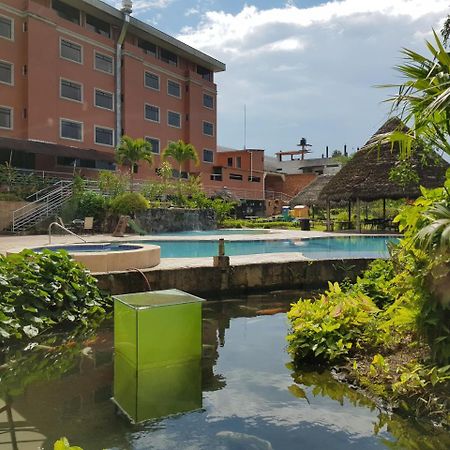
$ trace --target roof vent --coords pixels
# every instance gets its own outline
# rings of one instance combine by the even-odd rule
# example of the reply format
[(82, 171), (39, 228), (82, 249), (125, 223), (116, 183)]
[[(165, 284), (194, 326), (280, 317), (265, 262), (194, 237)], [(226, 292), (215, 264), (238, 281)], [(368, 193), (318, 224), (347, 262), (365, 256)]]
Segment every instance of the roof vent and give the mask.
[(130, 14), (132, 13), (132, 0), (122, 0), (122, 8), (121, 10), (123, 13)]

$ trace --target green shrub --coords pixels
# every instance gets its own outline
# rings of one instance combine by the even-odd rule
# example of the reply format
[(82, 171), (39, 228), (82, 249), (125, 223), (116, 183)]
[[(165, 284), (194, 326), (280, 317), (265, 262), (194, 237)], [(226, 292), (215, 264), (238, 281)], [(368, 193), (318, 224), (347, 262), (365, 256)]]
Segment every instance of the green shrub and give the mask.
[(72, 260), (68, 254), (62, 251), (56, 252), (45, 250), (41, 253), (36, 253), (30, 250), (25, 250), (18, 254), (0, 256), (0, 342), (13, 338), (34, 337), (42, 331), (58, 324), (71, 323), (86, 327), (103, 319), (109, 306), (108, 299), (102, 296), (97, 286), (97, 280), (80, 264)]
[(111, 206), (112, 211), (117, 214), (126, 215), (133, 215), (138, 212), (144, 211), (149, 209), (150, 205), (148, 201), (142, 194), (134, 192), (129, 192), (121, 195), (117, 197), (112, 201)]
[(10, 192), (5, 193), (1, 192), (3, 193), (0, 193), (0, 201), (9, 201), (13, 202), (18, 201), (23, 201), (23, 199), (18, 195), (14, 193), (8, 193)]
[(78, 207), (77, 214), (82, 217), (93, 217), (98, 220), (103, 219), (106, 214), (108, 207), (109, 201), (103, 195), (92, 191), (84, 191), (80, 196), (78, 200)]
[(102, 170), (99, 174), (98, 182), (100, 191), (104, 194), (113, 197), (123, 194), (128, 189), (130, 182), (129, 176), (125, 174), (119, 173), (115, 173), (111, 171), (107, 170)]
[(288, 313), (288, 317), (291, 327), (291, 333), (287, 338), (289, 343), (288, 350), (293, 356), (295, 360), (311, 360), (334, 361), (347, 355), (352, 349), (360, 348), (362, 344), (371, 340), (371, 334), (367, 331), (376, 324), (374, 318), (378, 309), (369, 297), (359, 292), (344, 292), (337, 283), (329, 283), (329, 290), (316, 299), (300, 299), (291, 309)]

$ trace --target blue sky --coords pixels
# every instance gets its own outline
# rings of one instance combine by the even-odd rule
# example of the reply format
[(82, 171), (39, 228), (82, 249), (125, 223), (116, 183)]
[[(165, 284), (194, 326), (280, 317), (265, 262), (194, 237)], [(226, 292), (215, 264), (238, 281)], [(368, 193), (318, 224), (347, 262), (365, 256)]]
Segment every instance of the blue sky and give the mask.
[[(401, 81), (393, 66), (401, 62), (400, 48), (405, 47), (424, 52), (424, 41), (431, 38), (432, 27), (439, 30), (445, 17), (450, 11), (450, 0), (336, 0), (325, 2), (314, 0), (249, 0), (245, 2), (237, 0), (134, 0), (134, 16), (220, 60), (228, 65), (226, 72), (217, 74), (218, 96), (218, 144), (238, 148), (244, 146), (243, 113), (246, 104), (247, 118), (246, 146), (256, 148), (264, 148), (268, 155), (280, 150), (294, 149), (302, 136), (311, 141), (314, 156), (321, 156), (327, 145), (332, 149), (341, 149), (345, 143), (350, 151), (363, 145), (388, 116), (390, 106), (383, 102), (390, 92), (373, 86)], [(112, 5), (119, 6), (121, 0), (106, 0)]]

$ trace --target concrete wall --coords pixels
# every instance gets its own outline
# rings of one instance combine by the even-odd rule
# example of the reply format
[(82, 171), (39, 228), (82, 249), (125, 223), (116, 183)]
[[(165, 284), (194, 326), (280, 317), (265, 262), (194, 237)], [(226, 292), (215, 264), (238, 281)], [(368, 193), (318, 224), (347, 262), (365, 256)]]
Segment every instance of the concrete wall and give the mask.
[(0, 201), (0, 231), (6, 229), (12, 222), (12, 212), (28, 204), (28, 202), (14, 201)]
[[(233, 266), (225, 269), (214, 267), (200, 267), (169, 269), (162, 270), (157, 268), (144, 271), (145, 276), (153, 290), (176, 288), (208, 299), (236, 293), (246, 294), (251, 292), (292, 289), (319, 288), (327, 287), (329, 281), (341, 281), (345, 278), (353, 280), (364, 271), (372, 260), (368, 259), (350, 259), (352, 260), (294, 261), (283, 263), (263, 263)], [(147, 291), (147, 283), (141, 273), (132, 272), (95, 275), (99, 281), (100, 287), (113, 294)]]
[(196, 230), (211, 230), (217, 228), (215, 213), (213, 210), (209, 209), (200, 210), (196, 209), (170, 208), (152, 208), (136, 215), (136, 219), (139, 225), (148, 233), (169, 232)]

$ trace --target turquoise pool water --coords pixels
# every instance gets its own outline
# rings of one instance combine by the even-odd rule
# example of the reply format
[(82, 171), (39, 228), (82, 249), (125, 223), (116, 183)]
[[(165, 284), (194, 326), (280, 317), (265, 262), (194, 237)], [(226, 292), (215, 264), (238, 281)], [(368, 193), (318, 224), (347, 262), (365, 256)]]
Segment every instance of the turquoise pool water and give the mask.
[[(387, 243), (398, 240), (392, 237), (381, 237), (353, 236), (351, 237), (332, 237), (308, 239), (303, 241), (283, 240), (242, 240), (225, 242), (225, 254), (229, 256), (289, 252), (303, 253), (306, 257), (314, 259), (335, 259), (365, 257), (370, 258), (382, 258), (388, 256)], [(218, 241), (174, 241), (164, 240), (160, 241), (146, 240), (140, 242), (161, 246), (161, 258), (210, 257), (218, 254)]]

